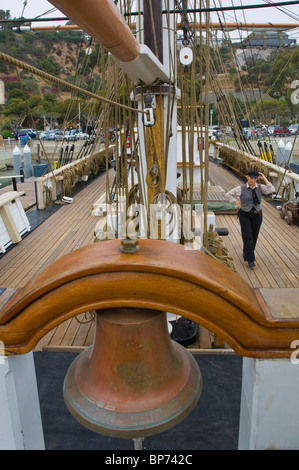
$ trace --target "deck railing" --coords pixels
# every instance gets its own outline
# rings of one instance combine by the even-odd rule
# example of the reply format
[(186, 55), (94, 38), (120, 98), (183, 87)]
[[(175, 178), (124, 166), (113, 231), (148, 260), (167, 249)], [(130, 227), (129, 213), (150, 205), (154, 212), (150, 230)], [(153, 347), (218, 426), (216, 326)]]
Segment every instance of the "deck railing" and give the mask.
[(213, 142), (216, 151), (214, 155), (217, 159), (217, 154), (223, 149), (234, 152), (240, 156), (240, 158), (244, 157), (251, 161), (261, 164), (268, 170), (268, 175), (277, 192), (278, 195), (282, 195), (284, 189), (288, 184), (288, 192), (289, 190), (288, 199), (290, 200), (294, 198), (296, 192), (299, 193), (299, 174), (296, 173), (286, 168), (284, 168), (276, 164), (260, 158), (253, 155), (247, 152), (238, 150), (232, 146), (216, 141), (218, 142)]
[(114, 147), (112, 144), (106, 151), (106, 149), (93, 153), (55, 169), (48, 173), (36, 179), (36, 200), (38, 209), (45, 209), (46, 205), (50, 205), (53, 201), (57, 200), (58, 196), (71, 196), (71, 191), (77, 182), (82, 181), (87, 181), (92, 171), (95, 175), (101, 167), (103, 170), (106, 166), (106, 162), (111, 160), (113, 157)]

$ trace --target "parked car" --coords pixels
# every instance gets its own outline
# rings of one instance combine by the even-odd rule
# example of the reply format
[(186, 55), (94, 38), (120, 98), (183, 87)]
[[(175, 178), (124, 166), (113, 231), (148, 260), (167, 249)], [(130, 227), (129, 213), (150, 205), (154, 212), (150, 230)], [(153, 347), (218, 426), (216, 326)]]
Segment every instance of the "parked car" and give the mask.
[(242, 131), (242, 135), (248, 139), (253, 138), (256, 136), (257, 132), (255, 128), (256, 127), (249, 127), (247, 128), (243, 128)]
[(297, 133), (298, 126), (299, 124), (293, 124), (288, 127), (288, 128), (292, 136), (293, 135)]
[(249, 139), (251, 136), (252, 138), (252, 130), (249, 128), (244, 128), (243, 131), (242, 135), (246, 138)]
[(40, 138), (43, 140), (48, 140), (49, 134), (50, 136), (50, 131), (46, 131), (45, 134)]
[(89, 138), (89, 135), (88, 134), (83, 132), (84, 131), (80, 131), (78, 130), (75, 129), (71, 130), (71, 135), (75, 136), (76, 138), (76, 140), (85, 140)]
[(37, 133), (40, 139), (43, 140), (44, 140), (48, 132), (49, 131), (37, 131)]
[(53, 136), (54, 141), (57, 141), (64, 140), (65, 135), (65, 131), (59, 130), (58, 130), (54, 132), (54, 138)]
[(46, 133), (45, 137), (43, 138), (46, 140), (58, 140), (58, 138), (61, 132), (65, 132), (60, 129), (55, 129), (57, 130), (52, 130)]
[(72, 142), (71, 141), (75, 142), (76, 140), (76, 136), (69, 131), (66, 131), (64, 135), (64, 139), (62, 139), (68, 142)]
[(97, 139), (95, 138), (99, 139), (100, 143), (104, 143), (105, 141), (105, 135), (102, 129), (98, 131), (96, 128), (91, 135), (92, 136), (88, 136), (92, 139)]
[(23, 137), (27, 135), (32, 139), (35, 139), (37, 135), (35, 130), (31, 129), (20, 129), (16, 131), (15, 131), (13, 135), (16, 140), (18, 140), (19, 137)]
[(268, 129), (268, 133), (269, 135), (273, 135), (274, 131), (274, 128), (277, 126), (269, 126)]
[(273, 135), (275, 136), (278, 135), (283, 136), (287, 136), (291, 135), (289, 129), (283, 126), (275, 126), (273, 131)]
[(209, 133), (211, 132), (213, 137), (214, 136), (216, 139), (220, 139), (222, 135), (222, 133), (220, 127), (221, 126), (215, 125), (211, 126), (209, 126)]

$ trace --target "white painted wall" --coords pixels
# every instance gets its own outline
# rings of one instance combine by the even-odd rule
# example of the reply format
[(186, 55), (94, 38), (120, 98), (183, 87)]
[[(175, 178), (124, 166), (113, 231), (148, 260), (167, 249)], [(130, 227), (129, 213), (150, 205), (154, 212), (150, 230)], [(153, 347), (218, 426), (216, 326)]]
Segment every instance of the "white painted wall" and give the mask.
[(239, 450), (299, 450), (299, 405), (298, 401), (299, 379), (299, 364), (293, 364), (290, 359), (261, 359), (243, 358), (243, 369), (239, 437)]
[(44, 440), (37, 387), (33, 353), (31, 352), (23, 355), (7, 356), (0, 356), (0, 450), (45, 450)]

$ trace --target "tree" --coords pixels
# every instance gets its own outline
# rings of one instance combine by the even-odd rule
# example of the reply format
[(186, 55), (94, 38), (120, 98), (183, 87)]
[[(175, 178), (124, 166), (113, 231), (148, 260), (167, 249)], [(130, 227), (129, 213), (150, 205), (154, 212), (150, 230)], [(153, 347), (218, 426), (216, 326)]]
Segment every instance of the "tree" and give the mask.
[(287, 98), (290, 85), (293, 80), (298, 79), (299, 63), (299, 48), (295, 48), (290, 51), (278, 54), (274, 63), (272, 69), (268, 83), (271, 88), (269, 92), (270, 96), (274, 98)]
[(3, 11), (5, 10), (0, 9), (0, 19), (5, 19), (3, 20), (11, 19), (10, 10)]
[(262, 120), (270, 124), (274, 120), (277, 115), (284, 119), (288, 121), (289, 113), (289, 108), (287, 102), (284, 100), (272, 99), (274, 100), (264, 100), (257, 105), (256, 114), (262, 116)]

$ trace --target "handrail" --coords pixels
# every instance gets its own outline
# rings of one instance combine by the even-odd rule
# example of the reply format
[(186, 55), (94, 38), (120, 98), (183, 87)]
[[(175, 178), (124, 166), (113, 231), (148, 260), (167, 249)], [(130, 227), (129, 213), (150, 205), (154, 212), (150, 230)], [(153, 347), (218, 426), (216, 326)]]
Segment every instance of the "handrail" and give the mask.
[[(297, 182), (298, 184), (299, 180), (299, 175), (296, 173), (290, 170), (286, 170), (285, 168), (281, 167), (276, 164), (263, 160), (247, 152), (243, 151), (242, 150), (242, 154), (252, 160), (258, 162), (262, 162), (262, 164), (266, 166), (271, 170), (283, 176), (286, 176), (291, 179)], [(226, 148), (231, 150), (238, 151), (238, 150), (229, 145), (217, 141), (212, 143), (218, 148)]]
[(121, 252), (121, 240), (117, 239), (97, 243), (83, 247), (59, 259), (35, 276), (24, 288), (20, 288), (3, 307), (0, 316), (0, 340), (4, 343), (6, 354), (23, 354), (34, 348), (38, 341), (52, 329), (67, 319), (86, 311), (126, 307), (152, 309), (171, 312), (187, 318), (201, 325), (223, 338), (238, 354), (251, 357), (291, 357), (291, 343), (299, 337), (299, 318), (278, 318), (272, 315), (260, 290), (252, 288), (236, 274), (219, 262), (204, 254), (193, 250), (185, 250), (182, 245), (159, 240), (139, 240), (139, 250), (130, 254)]
[[(46, 205), (46, 199), (44, 195), (45, 186), (50, 191), (51, 195), (51, 201), (55, 201), (60, 191), (60, 188), (57, 188), (57, 183), (64, 180), (63, 173), (67, 170), (75, 169), (95, 158), (101, 155), (105, 158), (106, 150), (101, 146), (98, 151), (94, 153), (91, 153), (76, 160), (74, 160), (58, 168), (50, 171), (51, 172), (37, 178), (36, 181), (36, 188), (37, 206), (39, 210), (45, 209)], [(109, 145), (108, 152), (112, 151), (114, 145)], [(90, 176), (89, 175), (90, 170), (87, 170), (86, 176)]]

